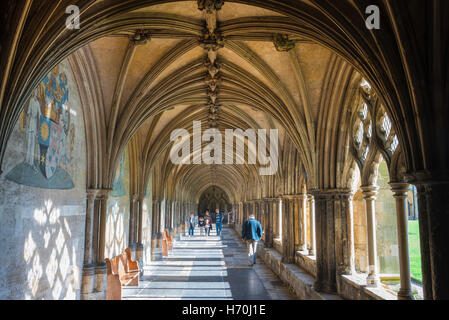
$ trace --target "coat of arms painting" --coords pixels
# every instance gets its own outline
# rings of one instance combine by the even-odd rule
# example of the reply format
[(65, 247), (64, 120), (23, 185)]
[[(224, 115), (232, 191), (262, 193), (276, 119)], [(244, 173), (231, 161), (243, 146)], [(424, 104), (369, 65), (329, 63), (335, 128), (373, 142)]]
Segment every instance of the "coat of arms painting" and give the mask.
[(20, 116), (20, 131), (25, 141), (26, 150), (24, 161), (16, 166), (6, 175), (6, 179), (23, 185), (47, 189), (74, 189), (73, 181), (67, 170), (67, 166), (70, 162), (74, 147), (73, 143), (75, 138), (75, 126), (71, 118), (73, 111), (70, 106), (69, 99), (68, 79), (65, 73), (60, 71), (57, 65), (36, 88)]

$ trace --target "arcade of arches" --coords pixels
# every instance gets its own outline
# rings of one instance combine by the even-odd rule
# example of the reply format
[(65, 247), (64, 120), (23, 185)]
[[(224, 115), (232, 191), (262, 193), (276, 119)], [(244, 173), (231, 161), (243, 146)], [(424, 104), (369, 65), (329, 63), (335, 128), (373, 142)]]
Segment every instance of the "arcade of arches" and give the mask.
[[(414, 299), (414, 276), (410, 270), (410, 252), (417, 249), (421, 255), (422, 291), (423, 299), (449, 299), (449, 140), (446, 133), (449, 118), (448, 1), (396, 0), (344, 1), (318, 0), (210, 0), (188, 1), (156, 0), (82, 0), (62, 1), (6, 0), (1, 3), (0, 68), (0, 243), (0, 299), (105, 299), (106, 259), (119, 254), (128, 246), (142, 265), (161, 258), (161, 232), (167, 228), (175, 237), (185, 232), (188, 214), (216, 206), (229, 215), (229, 223), (237, 230), (252, 212), (262, 224), (265, 232), (260, 244), (262, 259), (302, 299), (322, 297), (333, 293), (349, 299)], [(202, 130), (250, 129), (278, 129), (278, 169), (274, 175), (260, 175), (261, 164), (173, 164), (170, 158), (172, 149), (171, 132), (180, 127), (192, 133), (194, 121), (201, 121)], [(380, 7), (381, 30), (368, 30), (365, 25), (365, 9), (370, 3)], [(80, 7), (80, 29), (66, 29), (66, 8), (70, 3)], [(419, 219), (419, 248), (410, 248), (407, 235), (407, 219)], [(386, 274), (399, 280), (398, 290), (389, 290), (383, 281)], [(210, 143), (204, 139), (191, 150), (195, 157)], [(246, 139), (245, 160), (255, 152)], [(294, 270), (301, 270), (314, 281), (306, 281)], [(223, 138), (223, 157), (234, 151), (225, 148)]]

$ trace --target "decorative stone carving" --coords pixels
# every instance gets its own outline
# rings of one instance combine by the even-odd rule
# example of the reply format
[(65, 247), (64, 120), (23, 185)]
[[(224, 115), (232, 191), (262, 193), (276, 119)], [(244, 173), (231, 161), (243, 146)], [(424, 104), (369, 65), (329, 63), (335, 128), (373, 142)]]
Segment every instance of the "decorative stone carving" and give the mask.
[(150, 35), (149, 31), (145, 30), (136, 30), (135, 34), (129, 38), (131, 38), (131, 41), (133, 41), (135, 45), (145, 45), (150, 38), (151, 38)]
[(209, 74), (210, 74), (211, 78), (215, 78), (215, 77), (219, 72), (221, 68), (221, 65), (216, 61), (215, 60), (212, 64), (211, 60), (207, 59), (204, 65), (205, 65), (208, 70)]
[(293, 40), (289, 40), (289, 36), (286, 34), (276, 34), (273, 41), (275, 46), (276, 50), (280, 52), (287, 52), (294, 48), (295, 46), (295, 41)]
[(221, 82), (221, 78), (220, 77), (216, 78), (214, 78), (209, 75), (206, 78), (205, 82), (208, 86), (211, 91), (216, 91), (219, 86), (220, 82)]
[(207, 13), (212, 13), (212, 12), (221, 10), (221, 9), (224, 4), (224, 0), (199, 0), (197, 1), (198, 5), (198, 9), (202, 11), (205, 10), (206, 10)]
[(224, 47), (224, 38), (218, 30), (213, 30), (215, 31), (211, 32), (207, 29), (205, 29), (203, 33), (199, 38), (198, 40), (200, 44), (205, 50), (209, 50), (216, 51)]

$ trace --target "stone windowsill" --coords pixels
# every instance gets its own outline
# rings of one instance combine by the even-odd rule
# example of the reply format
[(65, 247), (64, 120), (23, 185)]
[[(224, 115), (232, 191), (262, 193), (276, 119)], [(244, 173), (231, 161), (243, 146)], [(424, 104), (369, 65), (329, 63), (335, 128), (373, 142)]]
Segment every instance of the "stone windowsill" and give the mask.
[(274, 238), (273, 240), (274, 246), (273, 246), (276, 251), (281, 254), (282, 254), (282, 239), (280, 238)]
[(351, 275), (342, 275), (341, 277), (356, 288), (361, 290), (367, 294), (375, 299), (380, 300), (397, 300), (397, 295), (394, 291), (387, 289), (385, 285), (380, 284), (378, 288), (367, 287), (366, 282), (366, 274), (355, 274)]
[(301, 257), (305, 259), (305, 260), (309, 260), (313, 262), (314, 263), (316, 263), (316, 255), (309, 255), (304, 251), (299, 251), (301, 250), (297, 251), (296, 250), (296, 255)]

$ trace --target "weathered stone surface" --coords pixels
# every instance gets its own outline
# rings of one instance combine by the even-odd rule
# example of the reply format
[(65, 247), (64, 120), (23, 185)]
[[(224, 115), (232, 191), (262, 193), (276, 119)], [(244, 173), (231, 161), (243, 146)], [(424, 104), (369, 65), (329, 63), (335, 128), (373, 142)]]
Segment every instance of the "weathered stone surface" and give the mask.
[[(21, 177), (20, 184), (5, 177), (19, 164), (30, 158), (36, 161), (49, 160), (38, 142), (38, 132), (35, 126), (43, 123), (41, 119), (31, 119), (30, 114), (25, 111), (15, 126), (12, 137), (9, 141), (3, 168), (6, 174), (0, 175), (0, 239), (3, 249), (0, 254), (0, 259), (6, 263), (0, 264), (0, 299), (80, 299), (80, 293), (84, 243), (86, 192), (86, 158), (83, 114), (77, 90), (69, 64), (65, 61), (59, 65), (58, 75), (65, 74), (67, 81), (68, 101), (64, 103), (59, 122), (52, 121), (53, 126), (49, 134), (59, 134), (60, 140), (53, 136), (48, 139), (61, 144), (55, 147), (59, 157), (58, 168), (63, 167), (67, 174), (66, 179), (73, 181), (74, 188), (66, 190), (27, 186), (28, 181), (26, 176)], [(33, 169), (45, 181), (51, 181), (44, 177), (40, 167), (36, 165)], [(49, 182), (48, 188), (55, 187)]]

